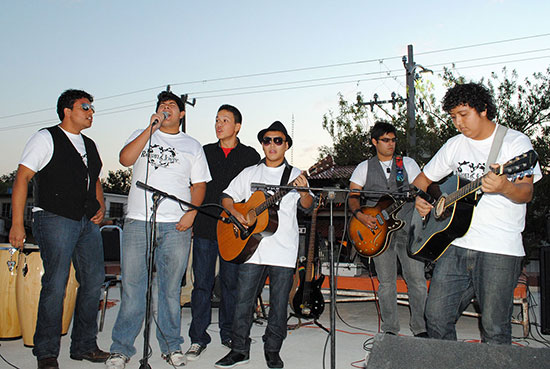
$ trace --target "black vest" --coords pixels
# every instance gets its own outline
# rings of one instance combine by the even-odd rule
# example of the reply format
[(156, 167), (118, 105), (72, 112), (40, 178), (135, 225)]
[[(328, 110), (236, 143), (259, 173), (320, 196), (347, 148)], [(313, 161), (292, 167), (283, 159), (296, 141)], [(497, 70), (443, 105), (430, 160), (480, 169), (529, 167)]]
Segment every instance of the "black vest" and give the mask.
[(34, 185), (35, 205), (45, 210), (61, 216), (75, 220), (81, 220), (84, 215), (89, 219), (95, 215), (100, 206), (96, 198), (96, 184), (102, 164), (94, 142), (82, 134), (87, 155), (88, 167), (84, 164), (81, 156), (65, 133), (57, 126), (46, 128), (50, 133), (53, 139), (53, 156), (47, 165), (34, 176)]

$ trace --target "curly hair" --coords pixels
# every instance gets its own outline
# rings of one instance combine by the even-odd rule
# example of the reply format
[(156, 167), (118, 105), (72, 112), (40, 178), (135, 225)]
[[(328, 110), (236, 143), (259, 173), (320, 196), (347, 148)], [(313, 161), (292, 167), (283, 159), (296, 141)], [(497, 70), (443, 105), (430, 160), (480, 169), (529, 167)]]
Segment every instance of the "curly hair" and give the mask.
[(457, 84), (447, 91), (442, 101), (443, 106), (443, 110), (449, 113), (451, 110), (460, 105), (467, 105), (475, 109), (479, 113), (486, 111), (487, 117), (489, 120), (493, 120), (496, 115), (496, 108), (492, 94), (487, 88), (480, 84), (476, 83), (467, 83), (463, 84)]
[(93, 96), (86, 92), (82, 90), (68, 89), (61, 94), (58, 99), (57, 104), (57, 112), (60, 122), (64, 120), (64, 108), (72, 109), (74, 104), (76, 100), (83, 98), (88, 99), (92, 104), (93, 100)]

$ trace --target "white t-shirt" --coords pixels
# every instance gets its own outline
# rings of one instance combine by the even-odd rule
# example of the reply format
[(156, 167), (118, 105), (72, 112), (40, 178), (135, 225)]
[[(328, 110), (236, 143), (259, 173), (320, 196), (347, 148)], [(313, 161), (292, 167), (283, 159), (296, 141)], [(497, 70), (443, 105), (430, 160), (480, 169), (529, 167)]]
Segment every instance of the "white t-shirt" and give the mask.
[[(524, 256), (521, 233), (525, 226), (526, 204), (518, 204), (499, 194), (483, 194), (474, 211), (470, 228), (466, 235), (453, 241), (454, 245), (479, 251), (516, 256)], [(496, 128), (490, 138), (482, 140), (473, 140), (461, 134), (448, 140), (424, 168), (424, 174), (432, 181), (438, 181), (452, 173), (468, 180), (474, 180), (483, 175), (486, 163), (496, 130)], [(508, 129), (496, 162), (502, 164), (519, 155), (532, 149), (531, 142), (527, 136), (517, 131)], [(541, 172), (538, 163), (535, 168), (534, 183), (541, 178)]]
[[(168, 134), (158, 130), (153, 133), (151, 141), (149, 166), (147, 163), (147, 152), (149, 148), (149, 143), (147, 143), (133, 166), (132, 183), (128, 199), (128, 213), (126, 217), (143, 221), (148, 220), (152, 213), (152, 193), (137, 187), (135, 182), (140, 181), (168, 194), (173, 195), (186, 202), (191, 202), (190, 185), (194, 183), (209, 182), (211, 178), (204, 152), (200, 143), (185, 133)], [(186, 207), (171, 199), (166, 198), (160, 202), (156, 218), (157, 222), (178, 222), (184, 214)], [(134, 140), (144, 129), (134, 131), (125, 144)], [(145, 178), (148, 166), (148, 179)]]
[[(350, 179), (350, 181), (362, 187), (364, 187), (367, 178), (368, 168), (368, 160), (365, 160), (358, 165), (355, 169)], [(418, 165), (412, 158), (404, 156), (403, 159), (403, 166), (407, 173), (409, 183), (412, 183), (416, 177), (421, 172)], [(386, 168), (391, 168), (393, 163), (393, 159), (388, 161), (380, 162), (380, 166), (381, 166), (386, 176), (386, 179), (389, 179), (391, 173), (387, 172)]]
[[(295, 267), (298, 249), (299, 241), (298, 225), (296, 215), (297, 205), (300, 195), (296, 190), (292, 190), (281, 198), (278, 214), (278, 227), (274, 234), (261, 240), (258, 247), (247, 263), (288, 267), (292, 268)], [(223, 192), (228, 195), (236, 202), (240, 202), (244, 200), (248, 200), (252, 195), (251, 182), (275, 185), (279, 185), (285, 166), (285, 164), (275, 168), (261, 164), (248, 167), (244, 169), (231, 182), (228, 187)], [(300, 169), (293, 168), (289, 178), (293, 180), (301, 174)]]

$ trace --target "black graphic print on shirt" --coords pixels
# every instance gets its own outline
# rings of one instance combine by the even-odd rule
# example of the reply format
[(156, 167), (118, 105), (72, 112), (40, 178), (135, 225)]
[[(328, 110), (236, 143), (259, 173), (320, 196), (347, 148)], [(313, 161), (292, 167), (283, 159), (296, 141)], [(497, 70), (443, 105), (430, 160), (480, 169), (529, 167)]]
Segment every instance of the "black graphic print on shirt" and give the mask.
[(170, 165), (178, 162), (176, 149), (172, 147), (163, 147), (157, 144), (152, 144), (149, 149), (143, 150), (141, 154), (142, 157), (147, 157), (149, 154), (149, 164), (151, 165), (156, 169), (169, 167)]

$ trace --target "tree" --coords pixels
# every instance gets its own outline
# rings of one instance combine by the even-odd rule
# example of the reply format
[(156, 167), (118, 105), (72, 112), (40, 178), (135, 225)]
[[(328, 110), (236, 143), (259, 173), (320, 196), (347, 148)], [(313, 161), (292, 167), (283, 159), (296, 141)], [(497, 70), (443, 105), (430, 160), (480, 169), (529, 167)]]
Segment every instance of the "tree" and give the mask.
[(129, 167), (129, 169), (123, 170), (120, 169), (115, 172), (113, 171), (109, 171), (107, 178), (101, 180), (102, 185), (105, 192), (128, 195), (131, 185), (132, 171)]
[(17, 171), (17, 170), (12, 171), (14, 172), (0, 176), (0, 194), (8, 194), (13, 185)]

